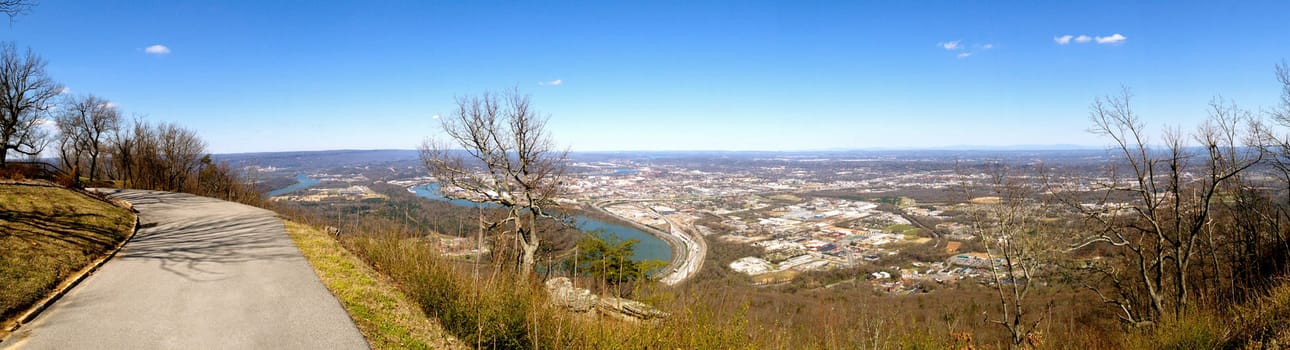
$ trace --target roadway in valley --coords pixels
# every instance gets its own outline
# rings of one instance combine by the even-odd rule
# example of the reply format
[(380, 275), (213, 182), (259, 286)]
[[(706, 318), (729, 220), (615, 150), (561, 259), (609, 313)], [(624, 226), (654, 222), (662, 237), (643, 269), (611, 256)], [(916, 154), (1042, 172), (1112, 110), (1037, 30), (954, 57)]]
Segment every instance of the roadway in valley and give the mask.
[(676, 285), (691, 277), (701, 269), (707, 250), (706, 242), (700, 237), (695, 236), (693, 232), (688, 232), (670, 218), (653, 211), (668, 224), (669, 232), (665, 232), (618, 215), (603, 208), (616, 204), (632, 202), (648, 202), (648, 200), (611, 200), (593, 203), (592, 207), (598, 211), (612, 216), (620, 220), (631, 224), (666, 241), (673, 249), (673, 256), (670, 262), (663, 270), (658, 281), (670, 285)]
[(707, 250), (706, 243), (702, 238), (693, 236), (691, 232), (697, 233), (697, 229), (689, 232), (683, 229), (670, 218), (655, 211), (651, 208), (650, 210), (654, 212), (664, 219), (668, 224), (671, 235), (676, 238), (682, 243), (680, 248), (684, 250), (684, 259), (680, 259), (681, 263), (674, 268), (671, 273), (660, 278), (660, 282), (670, 285), (675, 285), (691, 277), (698, 272), (702, 265)]

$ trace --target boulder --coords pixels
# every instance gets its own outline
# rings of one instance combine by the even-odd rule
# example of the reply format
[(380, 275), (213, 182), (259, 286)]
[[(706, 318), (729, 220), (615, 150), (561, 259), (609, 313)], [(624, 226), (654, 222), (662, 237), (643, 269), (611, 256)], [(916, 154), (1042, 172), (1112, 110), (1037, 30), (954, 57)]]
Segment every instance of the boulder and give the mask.
[(552, 303), (575, 312), (596, 315), (603, 315), (621, 320), (634, 321), (655, 319), (667, 317), (667, 313), (659, 310), (647, 304), (623, 298), (609, 297), (600, 297), (593, 294), (587, 289), (573, 287), (571, 279), (565, 277), (556, 277), (545, 282), (545, 287), (551, 297)]
[(596, 308), (600, 313), (608, 316), (631, 321), (657, 319), (665, 318), (668, 314), (647, 304), (627, 299), (611, 297), (602, 298), (596, 303)]
[(574, 288), (570, 279), (566, 277), (559, 277), (545, 281), (545, 286), (553, 302), (557, 305), (571, 310), (577, 312), (591, 312), (599, 298), (591, 294), (589, 290), (581, 288)]

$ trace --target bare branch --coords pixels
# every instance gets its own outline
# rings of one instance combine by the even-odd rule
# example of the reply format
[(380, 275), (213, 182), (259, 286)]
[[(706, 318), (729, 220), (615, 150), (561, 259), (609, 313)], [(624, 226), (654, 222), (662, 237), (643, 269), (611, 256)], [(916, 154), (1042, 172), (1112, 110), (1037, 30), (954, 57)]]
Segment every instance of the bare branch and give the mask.
[(0, 44), (0, 167), (4, 166), (9, 152), (31, 155), (39, 154), (47, 143), (48, 133), (40, 127), (47, 121), (46, 113), (52, 106), (50, 102), (63, 91), (63, 87), (48, 76), (45, 70), (45, 61), (29, 50), (24, 54), (20, 54), (12, 43)]
[(558, 151), (546, 128), (547, 117), (539, 115), (531, 106), (530, 98), (513, 89), (500, 95), (486, 92), (478, 96), (458, 97), (456, 110), (448, 117), (440, 120), (445, 139), (429, 139), (421, 147), (422, 162), (450, 197), (498, 205), (509, 213), (503, 221), (482, 223), (489, 228), (499, 228), (504, 223), (511, 223), (511, 232), (522, 250), (517, 258), (520, 272), (526, 276), (531, 271), (540, 237), (533, 227), (536, 219), (555, 218), (547, 209), (558, 205), (556, 199), (561, 194), (567, 151)]

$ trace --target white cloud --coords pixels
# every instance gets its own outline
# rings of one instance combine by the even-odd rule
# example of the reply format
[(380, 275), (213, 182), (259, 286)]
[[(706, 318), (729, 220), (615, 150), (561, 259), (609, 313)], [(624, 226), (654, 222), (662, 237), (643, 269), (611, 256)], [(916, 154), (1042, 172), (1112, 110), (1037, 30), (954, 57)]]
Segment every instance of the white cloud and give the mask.
[(948, 51), (959, 51), (955, 55), (955, 57), (960, 59), (969, 57), (985, 51), (993, 49), (995, 47), (993, 43), (975, 44), (966, 44), (959, 40), (957, 40), (948, 42), (938, 43), (938, 46)]
[(146, 53), (156, 55), (165, 55), (170, 53), (171, 49), (165, 45), (158, 44), (147, 47), (144, 50)]
[(1082, 34), (1077, 36), (1069, 35), (1056, 36), (1053, 40), (1059, 45), (1066, 45), (1072, 42), (1080, 44), (1084, 44), (1092, 42), (1096, 42), (1098, 44), (1110, 44), (1115, 45), (1120, 44), (1127, 40), (1127, 37), (1119, 33), (1116, 33), (1109, 36), (1100, 36), (1094, 37)]
[(68, 94), (72, 93), (72, 91), (71, 89), (67, 87), (63, 87), (60, 91), (59, 94)]
[(1115, 33), (1114, 35), (1108, 36), (1103, 37), (1103, 36), (1096, 37), (1095, 40), (1098, 44), (1119, 44), (1124, 42), (1127, 38), (1119, 33)]
[(438, 114), (436, 114), (432, 116), (432, 119), (436, 119), (437, 120), (441, 118), (442, 117)]
[(539, 85), (546, 86), (559, 86), (563, 84), (563, 82), (560, 78), (555, 80), (540, 82), (539, 81)]
[(35, 121), (35, 127), (43, 129), (52, 135), (60, 132), (58, 129), (58, 124), (56, 120), (47, 118), (43, 118)]

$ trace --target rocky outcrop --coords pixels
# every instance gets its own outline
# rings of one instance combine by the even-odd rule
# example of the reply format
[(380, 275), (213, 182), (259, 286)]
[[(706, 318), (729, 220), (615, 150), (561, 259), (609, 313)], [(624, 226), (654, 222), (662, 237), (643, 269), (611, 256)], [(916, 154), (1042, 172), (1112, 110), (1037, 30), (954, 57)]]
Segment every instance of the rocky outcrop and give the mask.
[(627, 299), (611, 297), (601, 298), (596, 304), (597, 311), (605, 315), (626, 320), (641, 320), (660, 319), (668, 316), (668, 314), (647, 304)]
[(647, 304), (623, 298), (609, 297), (600, 297), (593, 294), (587, 289), (573, 287), (571, 279), (564, 277), (557, 277), (545, 282), (545, 286), (554, 304), (574, 312), (587, 314), (592, 316), (601, 315), (622, 320), (635, 321), (667, 318), (668, 314)]
[(580, 288), (574, 288), (570, 279), (566, 277), (558, 277), (545, 282), (546, 289), (551, 297), (552, 302), (571, 311), (583, 313), (592, 311), (599, 299), (597, 296), (591, 294), (589, 290)]

